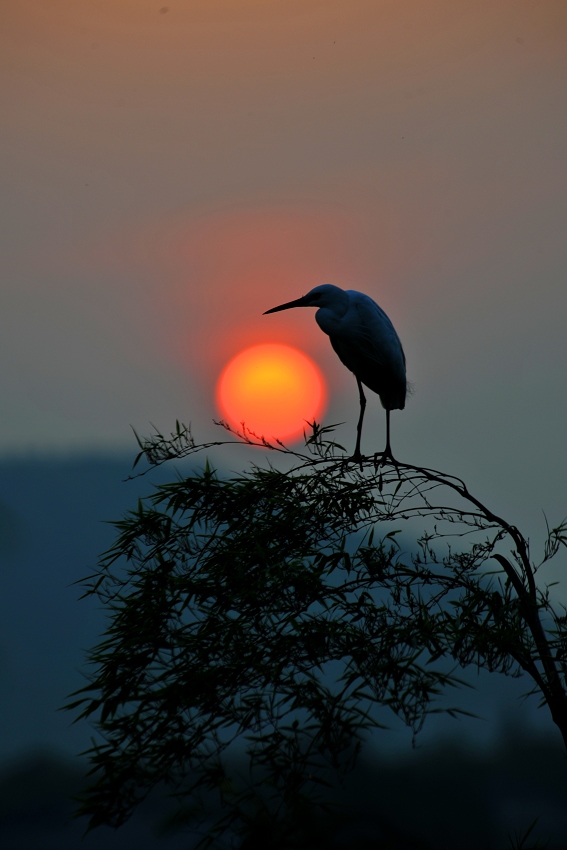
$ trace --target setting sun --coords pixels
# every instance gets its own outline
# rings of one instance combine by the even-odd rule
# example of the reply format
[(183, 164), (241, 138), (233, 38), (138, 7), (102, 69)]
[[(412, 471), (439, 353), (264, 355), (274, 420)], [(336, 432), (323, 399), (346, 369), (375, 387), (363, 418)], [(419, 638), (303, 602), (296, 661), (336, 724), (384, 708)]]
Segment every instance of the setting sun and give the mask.
[(247, 429), (267, 438), (291, 439), (298, 438), (303, 433), (306, 423), (320, 417), (324, 409), (326, 397), (324, 380), (313, 361), (297, 349), (281, 344), (263, 344), (246, 349), (232, 359), (222, 372), (217, 387), (217, 403), (223, 415), (231, 425), (240, 427), (243, 421)]

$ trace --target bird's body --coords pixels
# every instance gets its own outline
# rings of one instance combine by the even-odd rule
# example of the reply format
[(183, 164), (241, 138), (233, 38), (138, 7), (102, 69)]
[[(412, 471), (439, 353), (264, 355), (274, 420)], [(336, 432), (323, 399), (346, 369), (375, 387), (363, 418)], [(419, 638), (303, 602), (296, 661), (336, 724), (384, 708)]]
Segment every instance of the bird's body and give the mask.
[(330, 338), (331, 344), (343, 364), (366, 386), (379, 395), (383, 407), (388, 410), (404, 408), (406, 395), (405, 356), (398, 336), (389, 318), (372, 298), (355, 290), (339, 291), (344, 298), (336, 298), (346, 306), (344, 314), (338, 316), (336, 308), (322, 307), (318, 310), (315, 317), (319, 326)]
[(302, 298), (281, 305), (265, 312), (270, 313), (294, 307), (313, 306), (318, 307), (315, 318), (320, 328), (329, 336), (332, 346), (342, 362), (356, 377), (360, 395), (361, 411), (357, 431), (356, 457), (360, 457), (360, 440), (366, 400), (362, 388), (362, 383), (379, 395), (381, 402), (387, 413), (387, 444), (384, 454), (391, 456), (389, 433), (389, 414), (392, 409), (404, 409), (407, 390), (405, 356), (399, 338), (389, 318), (373, 299), (362, 293), (352, 290), (343, 290), (335, 286), (327, 284), (315, 288)]

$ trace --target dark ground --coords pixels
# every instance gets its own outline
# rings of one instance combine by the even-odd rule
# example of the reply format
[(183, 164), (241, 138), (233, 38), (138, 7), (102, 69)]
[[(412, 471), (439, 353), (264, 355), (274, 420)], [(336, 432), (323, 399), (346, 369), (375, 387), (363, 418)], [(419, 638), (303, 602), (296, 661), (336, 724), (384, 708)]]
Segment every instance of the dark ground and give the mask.
[[(547, 846), (548, 850), (567, 849), (567, 760), (554, 740), (522, 740), (512, 735), (491, 753), (466, 751), (454, 742), (409, 753), (401, 759), (361, 763), (337, 796), (341, 804), (338, 814), (317, 819), (308, 846), (338, 850), (354, 847), (381, 850), (480, 850), (502, 850), (513, 847), (533, 848)], [(164, 801), (156, 798), (144, 804), (133, 819), (117, 831), (102, 827), (83, 837), (86, 821), (73, 818), (74, 803), (71, 797), (79, 792), (85, 777), (79, 763), (39, 754), (4, 771), (0, 779), (0, 846), (5, 850), (69, 850), (73, 848), (121, 850), (174, 850), (194, 847), (197, 839), (188, 832), (169, 836), (159, 835), (166, 810)], [(537, 823), (525, 844), (517, 840), (537, 817)], [(258, 840), (248, 847), (274, 846), (273, 841)]]

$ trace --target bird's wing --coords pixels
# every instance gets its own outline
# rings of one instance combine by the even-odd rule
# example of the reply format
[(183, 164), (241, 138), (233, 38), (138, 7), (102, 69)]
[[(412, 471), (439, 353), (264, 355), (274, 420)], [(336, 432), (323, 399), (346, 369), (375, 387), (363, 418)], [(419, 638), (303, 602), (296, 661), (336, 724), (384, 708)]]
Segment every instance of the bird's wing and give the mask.
[(366, 385), (380, 396), (383, 405), (388, 409), (404, 408), (406, 391), (405, 356), (398, 336), (390, 320), (377, 304), (368, 297), (352, 299), (347, 313), (336, 330), (330, 336), (331, 344), (344, 365)]
[(390, 320), (384, 311), (369, 296), (359, 299), (351, 299), (346, 319), (338, 333), (333, 334), (342, 351), (348, 350), (354, 360), (358, 363), (365, 362), (379, 367), (393, 369), (405, 368), (405, 356), (398, 336)]

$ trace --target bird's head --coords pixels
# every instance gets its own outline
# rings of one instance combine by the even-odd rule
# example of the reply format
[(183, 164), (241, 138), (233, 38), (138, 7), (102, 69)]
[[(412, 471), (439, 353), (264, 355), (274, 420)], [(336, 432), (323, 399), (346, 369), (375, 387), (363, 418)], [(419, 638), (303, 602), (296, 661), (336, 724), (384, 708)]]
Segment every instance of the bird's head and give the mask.
[(329, 284), (324, 284), (314, 288), (301, 298), (283, 304), (266, 311), (264, 315), (296, 307), (306, 307), (329, 308), (334, 312), (342, 314), (346, 311), (348, 303), (348, 296), (346, 292), (339, 287)]

